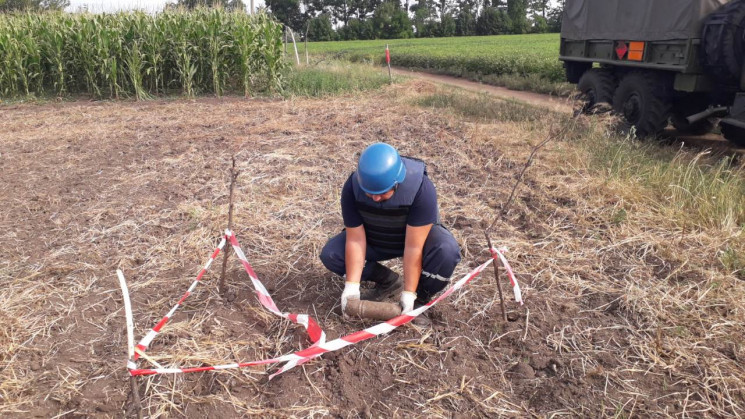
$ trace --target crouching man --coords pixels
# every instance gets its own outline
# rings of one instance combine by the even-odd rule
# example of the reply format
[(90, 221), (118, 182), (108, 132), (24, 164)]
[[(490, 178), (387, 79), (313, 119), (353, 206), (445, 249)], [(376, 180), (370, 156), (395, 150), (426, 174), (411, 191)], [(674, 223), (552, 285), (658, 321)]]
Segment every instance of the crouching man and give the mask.
[[(331, 271), (346, 278), (345, 287), (341, 297), (342, 312), (346, 309), (347, 300), (357, 298), (379, 301), (400, 295), (400, 304), (404, 313), (427, 303), (449, 283), (449, 279), (460, 260), (460, 249), (452, 234), (439, 223), (439, 212), (435, 187), (428, 177), (425, 164), (419, 160), (400, 156), (395, 148), (385, 143), (376, 143), (366, 148), (360, 156), (356, 172), (351, 174), (342, 189), (341, 198), (342, 215), (345, 229), (326, 243), (320, 255), (323, 264)], [(394, 272), (378, 262), (403, 257), (403, 280)], [(375, 287), (360, 295), (360, 281), (373, 281)], [(426, 311), (413, 321), (420, 326), (430, 326)]]

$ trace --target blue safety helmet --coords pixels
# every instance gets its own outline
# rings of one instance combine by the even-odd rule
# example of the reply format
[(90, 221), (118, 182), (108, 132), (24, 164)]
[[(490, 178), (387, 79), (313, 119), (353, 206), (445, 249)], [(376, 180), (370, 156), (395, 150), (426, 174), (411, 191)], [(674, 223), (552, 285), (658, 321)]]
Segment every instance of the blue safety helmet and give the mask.
[(376, 195), (385, 193), (404, 181), (406, 174), (406, 168), (400, 156), (395, 148), (388, 144), (382, 143), (377, 143), (367, 147), (362, 153), (360, 157), (356, 174), (358, 182), (363, 191), (372, 195)]

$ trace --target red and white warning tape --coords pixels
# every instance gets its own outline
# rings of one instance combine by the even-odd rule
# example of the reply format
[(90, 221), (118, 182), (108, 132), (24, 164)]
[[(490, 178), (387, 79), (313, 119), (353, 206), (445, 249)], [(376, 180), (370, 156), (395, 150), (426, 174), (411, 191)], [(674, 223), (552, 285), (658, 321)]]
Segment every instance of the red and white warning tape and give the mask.
[[(135, 347), (141, 352), (145, 352), (147, 348), (184, 301), (194, 290), (219, 253), (224, 247), (227, 241), (229, 241), (249, 276), (256, 291), (259, 300), (263, 306), (273, 313), (303, 326), (307, 330), (310, 340), (316, 344), (325, 342), (326, 337), (325, 333), (313, 318), (305, 314), (287, 313), (279, 311), (271, 296), (264, 286), (258, 279), (241, 248), (233, 232), (226, 230), (225, 235), (205, 265), (187, 291), (176, 304), (146, 335)], [(194, 368), (186, 369), (168, 369), (158, 368), (170, 372), (194, 372), (211, 370), (243, 367), (280, 362), (279, 360), (270, 359), (268, 360), (255, 361), (219, 366)], [(133, 369), (131, 364), (127, 364), (132, 375), (138, 375), (158, 373), (153, 370), (143, 370)], [(135, 359), (139, 359), (139, 354), (135, 352)]]
[(289, 358), (289, 361), (276, 372), (270, 376), (270, 379), (294, 367), (322, 354), (338, 350), (350, 345), (390, 332), (402, 325), (408, 323), (438, 303), (476, 278), (492, 261), (488, 261), (474, 269), (446, 290), (439, 296), (428, 303), (418, 308), (376, 325), (365, 329), (319, 345), (281, 357), (281, 359)]
[[(140, 340), (136, 347), (140, 352), (145, 352), (152, 341), (160, 332), (163, 327), (169, 320), (180, 306), (193, 291), (211, 265), (226, 243), (226, 239), (224, 237), (212, 254), (209, 259), (187, 291), (183, 295), (172, 309)], [(136, 360), (141, 356), (137, 353), (135, 353), (134, 358)]]
[[(180, 368), (137, 369), (130, 363), (128, 367), (132, 376), (143, 375), (185, 373), (228, 369), (285, 362), (281, 368), (269, 377), (270, 379), (291, 369), (326, 353), (336, 351), (345, 347), (392, 331), (398, 327), (411, 321), (473, 280), (493, 261), (490, 260), (475, 268), (429, 303), (385, 322), (327, 342), (325, 333), (312, 318), (304, 314), (286, 313), (279, 311), (265, 287), (258, 279), (241, 248), (234, 234), (226, 229), (226, 235), (195, 282), (197, 282), (225, 244), (225, 238), (229, 241), (252, 281), (260, 301), (267, 309), (280, 316), (302, 325), (307, 329), (309, 336), (314, 343), (311, 347), (275, 358), (263, 360), (204, 367)], [(492, 247), (491, 252), (494, 259), (499, 258), (503, 264), (513, 287), (516, 301), (523, 305), (521, 293), (513, 272), (502, 251)], [(195, 287), (193, 283), (188, 292), (169, 313), (140, 343), (145, 342), (144, 347), (149, 344), (178, 306)]]
[(312, 342), (316, 344), (325, 342), (326, 336), (324, 332), (313, 318), (305, 314), (299, 314), (282, 312), (278, 309), (271, 296), (258, 278), (248, 261), (238, 242), (234, 233), (228, 230), (225, 233), (241, 263), (249, 276), (256, 291), (259, 300), (263, 306), (273, 313), (305, 327)]

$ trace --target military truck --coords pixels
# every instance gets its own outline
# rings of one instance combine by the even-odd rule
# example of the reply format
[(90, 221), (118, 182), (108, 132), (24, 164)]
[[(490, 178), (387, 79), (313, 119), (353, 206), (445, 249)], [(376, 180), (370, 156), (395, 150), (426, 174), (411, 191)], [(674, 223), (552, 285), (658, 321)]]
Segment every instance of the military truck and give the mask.
[(561, 29), (560, 58), (564, 63), (567, 81), (576, 84), (585, 102), (583, 110), (595, 109), (597, 104), (608, 103), (620, 117), (625, 129), (634, 127), (638, 136), (655, 136), (671, 123), (680, 131), (699, 135), (714, 129), (717, 119), (723, 137), (745, 147), (745, 67), (742, 62), (745, 49), (745, 0), (566, 0)]

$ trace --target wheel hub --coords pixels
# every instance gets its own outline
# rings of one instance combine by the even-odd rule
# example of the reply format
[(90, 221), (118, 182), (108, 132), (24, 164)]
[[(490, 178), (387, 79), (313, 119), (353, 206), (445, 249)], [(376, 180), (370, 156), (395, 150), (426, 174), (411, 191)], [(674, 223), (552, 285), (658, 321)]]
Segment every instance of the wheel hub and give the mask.
[(596, 95), (594, 89), (588, 89), (586, 93), (586, 98), (587, 104), (591, 106), (595, 104), (596, 102)]
[(628, 97), (623, 106), (623, 111), (624, 117), (628, 122), (635, 123), (638, 121), (641, 115), (642, 102), (641, 98), (637, 93), (633, 93)]

